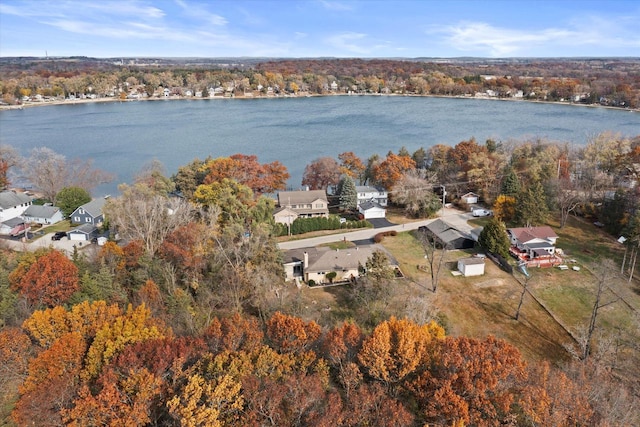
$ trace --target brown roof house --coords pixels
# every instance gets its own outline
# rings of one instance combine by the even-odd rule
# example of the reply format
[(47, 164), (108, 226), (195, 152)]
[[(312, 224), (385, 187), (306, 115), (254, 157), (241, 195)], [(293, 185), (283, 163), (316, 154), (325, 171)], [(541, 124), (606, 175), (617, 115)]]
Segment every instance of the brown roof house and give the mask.
[(540, 257), (547, 257), (555, 253), (555, 246), (558, 236), (549, 226), (542, 226), (538, 227), (531, 227), (511, 228), (507, 230), (512, 247), (527, 255), (529, 259), (534, 259)]
[[(313, 247), (290, 250), (285, 252), (283, 265), (285, 269), (286, 279), (290, 281), (295, 280), (308, 282), (312, 279), (316, 284), (343, 282), (349, 281), (359, 276), (362, 269), (375, 250), (383, 250), (381, 246), (373, 244), (371, 245), (361, 245), (347, 249), (333, 249), (326, 247)], [(331, 281), (326, 275), (333, 272), (337, 273)], [(390, 259), (391, 263), (395, 262)]]
[(285, 224), (289, 223), (291, 219), (291, 211), (301, 218), (324, 217), (329, 217), (328, 203), (325, 190), (310, 190), (308, 191), (282, 191), (278, 193), (278, 205), (280, 209), (285, 208), (289, 211), (277, 210), (274, 215), (274, 219), (278, 222)]

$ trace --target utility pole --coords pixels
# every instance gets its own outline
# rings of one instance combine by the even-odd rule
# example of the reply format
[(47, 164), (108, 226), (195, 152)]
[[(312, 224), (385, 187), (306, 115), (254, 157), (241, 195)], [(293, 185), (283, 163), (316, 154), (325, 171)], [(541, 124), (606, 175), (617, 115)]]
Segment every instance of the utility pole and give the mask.
[(442, 216), (444, 217), (445, 210), (445, 206), (446, 192), (445, 187), (444, 185), (440, 185), (442, 189)]

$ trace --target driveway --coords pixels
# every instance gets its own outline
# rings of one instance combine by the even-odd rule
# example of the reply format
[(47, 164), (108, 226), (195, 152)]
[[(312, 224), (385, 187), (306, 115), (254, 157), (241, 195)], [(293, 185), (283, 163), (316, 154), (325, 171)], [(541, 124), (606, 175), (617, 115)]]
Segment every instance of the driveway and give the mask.
[(374, 226), (374, 229), (389, 227), (396, 225), (396, 224), (390, 222), (388, 219), (384, 218), (373, 218), (366, 220)]

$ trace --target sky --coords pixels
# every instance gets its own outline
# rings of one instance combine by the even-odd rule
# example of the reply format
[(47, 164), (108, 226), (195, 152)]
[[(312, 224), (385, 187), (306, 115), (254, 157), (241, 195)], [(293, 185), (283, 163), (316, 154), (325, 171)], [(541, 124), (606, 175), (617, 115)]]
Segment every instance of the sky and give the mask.
[(123, 57), (265, 57), (308, 58), (327, 57), (350, 58), (484, 57), (488, 58), (527, 57), (640, 57), (640, 1), (634, 0), (340, 0), (0, 0), (0, 56), (84, 56), (104, 58)]

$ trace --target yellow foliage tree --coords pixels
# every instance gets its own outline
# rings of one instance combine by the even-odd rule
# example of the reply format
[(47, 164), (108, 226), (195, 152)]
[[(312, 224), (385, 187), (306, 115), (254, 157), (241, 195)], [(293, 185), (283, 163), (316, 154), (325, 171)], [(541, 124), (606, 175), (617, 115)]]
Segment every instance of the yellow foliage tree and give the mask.
[(376, 327), (370, 336), (363, 341), (361, 350), (358, 355), (358, 360), (365, 371), (373, 378), (391, 386), (399, 383), (418, 371), (428, 366), (435, 352), (434, 341), (443, 339), (445, 335), (444, 329), (434, 322), (424, 325), (419, 325), (406, 319), (399, 319), (392, 317), (387, 321), (383, 322)]
[(508, 222), (512, 221), (515, 217), (516, 211), (516, 201), (515, 197), (501, 194), (496, 199), (493, 206), (493, 210), (494, 216), (504, 222)]
[(160, 338), (170, 335), (170, 331), (153, 319), (150, 314), (150, 310), (143, 305), (133, 308), (130, 304), (126, 313), (110, 322), (105, 324), (98, 330), (86, 356), (85, 379), (94, 378), (100, 373), (101, 368), (120, 352), (126, 345), (151, 339)]

